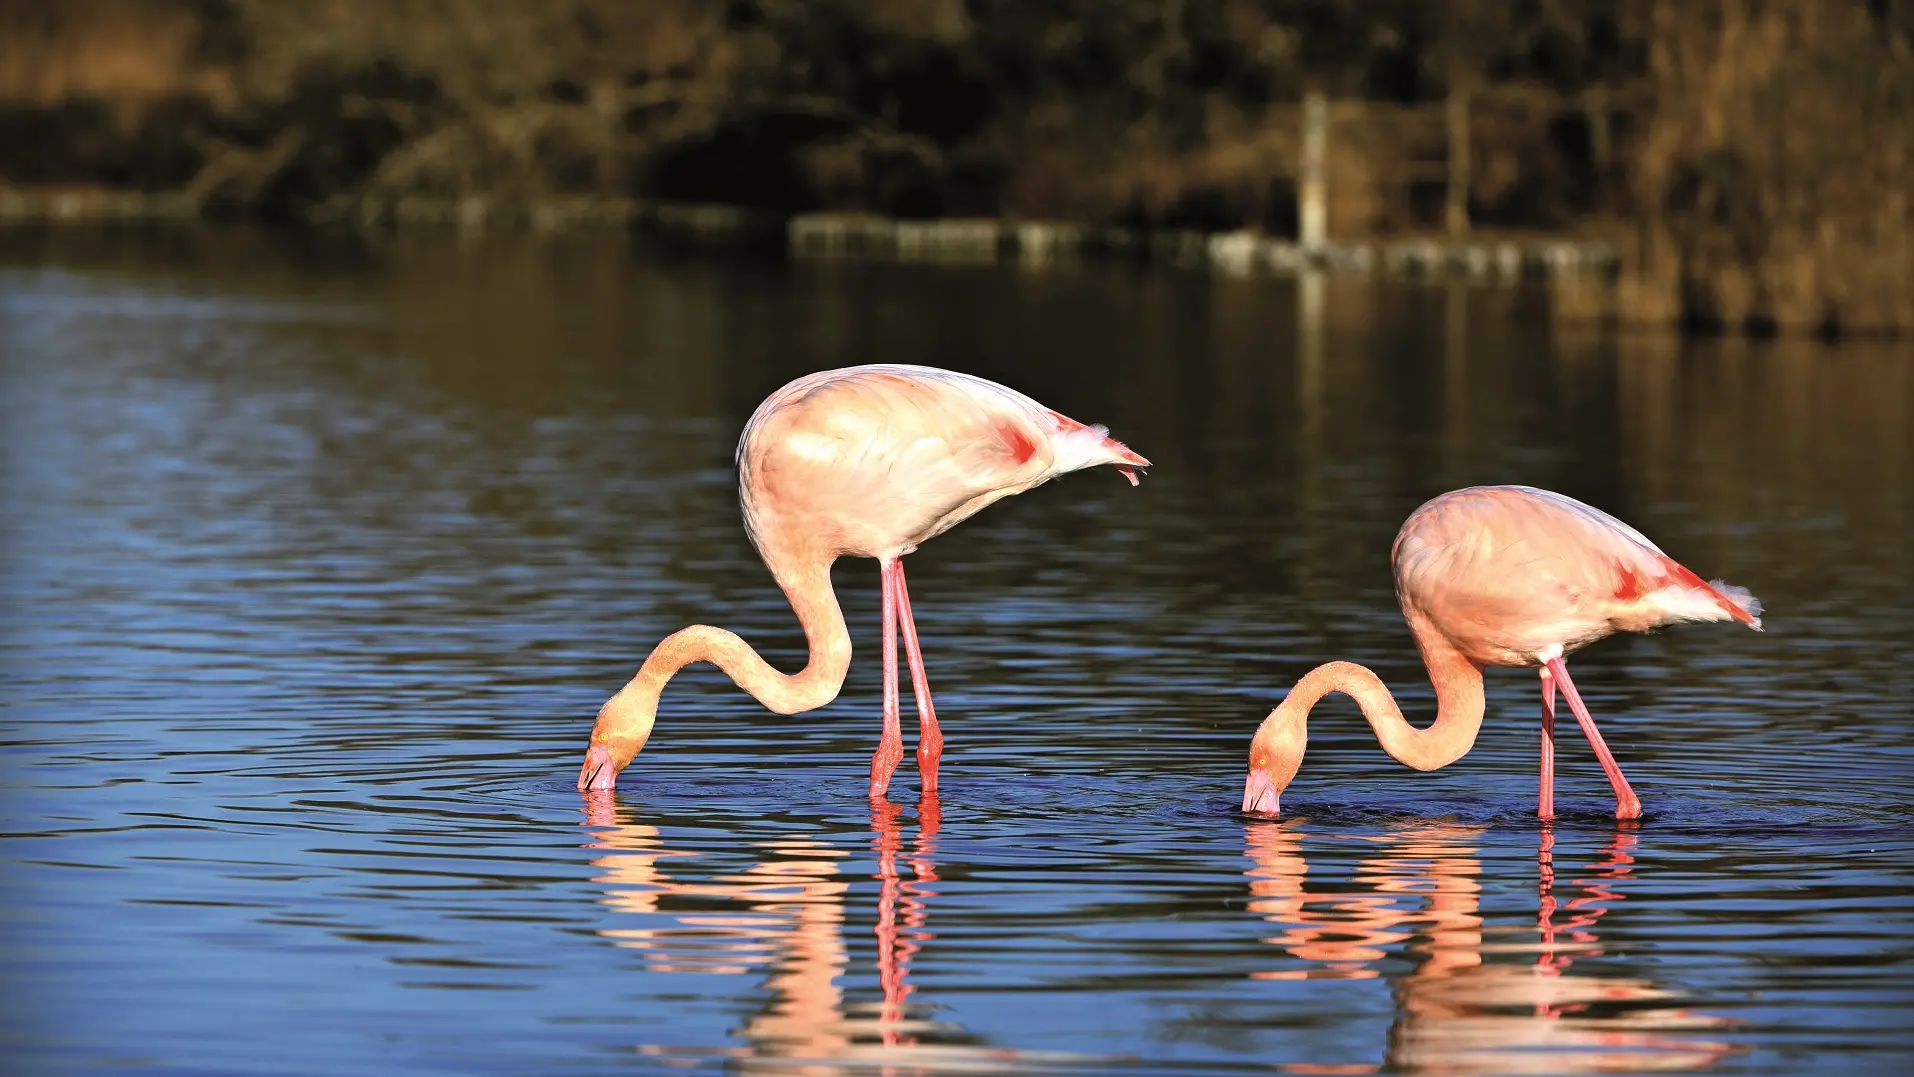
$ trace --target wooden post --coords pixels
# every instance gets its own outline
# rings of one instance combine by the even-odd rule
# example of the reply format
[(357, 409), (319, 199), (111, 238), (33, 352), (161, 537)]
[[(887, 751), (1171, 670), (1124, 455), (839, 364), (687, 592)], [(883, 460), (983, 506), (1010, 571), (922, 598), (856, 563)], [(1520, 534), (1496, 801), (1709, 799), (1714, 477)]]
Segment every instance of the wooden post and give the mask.
[(1448, 159), (1448, 178), (1446, 208), (1446, 227), (1451, 239), (1461, 239), (1467, 236), (1469, 229), (1468, 199), (1470, 184), (1469, 99), (1466, 88), (1452, 88), (1447, 99)]
[(1325, 163), (1328, 120), (1328, 104), (1324, 95), (1316, 91), (1306, 94), (1303, 105), (1302, 148), (1298, 187), (1299, 244), (1308, 251), (1321, 250), (1326, 239), (1326, 190)]

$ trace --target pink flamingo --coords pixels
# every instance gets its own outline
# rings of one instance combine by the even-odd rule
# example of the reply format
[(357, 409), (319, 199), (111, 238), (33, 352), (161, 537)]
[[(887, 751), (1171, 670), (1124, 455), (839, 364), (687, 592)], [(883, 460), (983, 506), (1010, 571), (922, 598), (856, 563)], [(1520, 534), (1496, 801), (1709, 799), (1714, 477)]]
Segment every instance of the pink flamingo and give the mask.
[(1108, 436), (1104, 427), (1080, 424), (1007, 387), (973, 376), (920, 366), (872, 365), (821, 372), (793, 381), (764, 400), (747, 424), (737, 450), (741, 504), (747, 533), (793, 607), (808, 640), (808, 663), (795, 676), (777, 672), (735, 633), (697, 624), (660, 641), (635, 676), (599, 712), (577, 783), (580, 789), (608, 789), (649, 739), (663, 686), (677, 670), (695, 661), (711, 661), (766, 707), (783, 715), (809, 711), (836, 699), (848, 670), (852, 645), (828, 575), (833, 561), (847, 553), (880, 561), (883, 637), (883, 733), (871, 765), (870, 796), (881, 799), (903, 755), (895, 637), (900, 619), (921, 725), (917, 752), (924, 794), (935, 793), (941, 742), (900, 559), (923, 543), (1002, 498), (1020, 493), (1061, 474), (1097, 465), (1113, 465), (1134, 485), (1149, 461)]
[(1484, 715), (1483, 666), (1540, 667), (1543, 702), (1539, 818), (1553, 818), (1555, 692), (1559, 685), (1615, 791), (1617, 819), (1639, 818), (1641, 805), (1596, 728), (1565, 667), (1565, 655), (1617, 631), (1643, 632), (1679, 622), (1735, 620), (1760, 631), (1760, 603), (1747, 589), (1699, 579), (1626, 523), (1559, 493), (1519, 486), (1471, 487), (1441, 495), (1415, 511), (1401, 528), (1391, 550), (1398, 601), (1437, 692), (1438, 716), (1426, 730), (1408, 724), (1386, 686), (1371, 670), (1350, 662), (1329, 662), (1307, 673), (1263, 722), (1252, 742), (1242, 810), (1274, 814), (1304, 755), (1307, 714), (1322, 696), (1340, 691), (1356, 699), (1387, 754), (1418, 771), (1442, 768), (1469, 752)]

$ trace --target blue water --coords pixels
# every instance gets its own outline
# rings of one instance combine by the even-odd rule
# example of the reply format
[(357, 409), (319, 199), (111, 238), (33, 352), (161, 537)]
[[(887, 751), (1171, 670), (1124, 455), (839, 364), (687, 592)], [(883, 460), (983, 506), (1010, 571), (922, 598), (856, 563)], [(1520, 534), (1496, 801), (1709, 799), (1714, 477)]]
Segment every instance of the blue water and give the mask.
[[(469, 246), (202, 232), (117, 237), (63, 232), (0, 236), (0, 573), (5, 1051), (8, 1073), (241, 1074), (1512, 1072), (1903, 1073), (1914, 1059), (1914, 569), (1914, 354), (1895, 344), (1710, 343), (1549, 322), (1545, 294), (1354, 282), (1237, 281), (1109, 267), (985, 268), (669, 260), (617, 240)], [(1107, 472), (1073, 476), (995, 506), (911, 557), (912, 593), (947, 739), (940, 798), (920, 803), (909, 757), (885, 806), (863, 796), (878, 720), (876, 566), (847, 560), (834, 573), (859, 650), (837, 703), (793, 718), (768, 714), (706, 666), (673, 680), (653, 741), (609, 798), (572, 788), (592, 716), (662, 635), (697, 620), (734, 628), (787, 670), (802, 665), (803, 637), (738, 526), (729, 452), (756, 401), (797, 373), (867, 361), (928, 362), (1000, 379), (1081, 420), (1102, 422), (1157, 464), (1137, 490)], [(1563, 490), (1626, 518), (1699, 573), (1750, 587), (1768, 606), (1766, 634), (1715, 624), (1602, 642), (1572, 661), (1581, 690), (1647, 809), (1640, 823), (1616, 824), (1607, 785), (1572, 723), (1559, 727), (1558, 823), (1534, 821), (1538, 695), (1533, 673), (1491, 672), (1488, 723), (1470, 756), (1428, 775), (1389, 761), (1346, 699), (1324, 703), (1280, 823), (1237, 813), (1249, 734), (1297, 675), (1336, 656), (1373, 665), (1416, 716), (1433, 702), (1389, 588), (1388, 541), (1410, 509), (1445, 488), (1516, 481)]]

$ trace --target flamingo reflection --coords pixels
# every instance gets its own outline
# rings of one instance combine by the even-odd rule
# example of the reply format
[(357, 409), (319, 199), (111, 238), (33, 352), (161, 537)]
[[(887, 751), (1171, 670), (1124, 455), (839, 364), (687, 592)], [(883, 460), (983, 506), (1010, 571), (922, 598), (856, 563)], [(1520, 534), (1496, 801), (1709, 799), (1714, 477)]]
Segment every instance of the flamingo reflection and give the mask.
[[(1246, 827), (1247, 854), (1252, 861), (1249, 909), (1283, 929), (1267, 941), (1298, 961), (1251, 975), (1261, 979), (1375, 978), (1391, 948), (1398, 945), (1424, 959), (1393, 985), (1397, 1015), (1389, 1037), (1384, 1067), (1432, 1073), (1589, 1072), (1692, 1069), (1710, 1065), (1732, 1049), (1725, 1043), (1682, 1035), (1696, 1030), (1725, 1028), (1733, 1021), (1680, 1009), (1673, 994), (1644, 979), (1568, 970), (1575, 960), (1604, 953), (1595, 926), (1623, 897), (1622, 886), (1633, 874), (1634, 831), (1618, 831), (1566, 900), (1556, 897), (1553, 830), (1544, 826), (1538, 855), (1540, 903), (1534, 942), (1514, 940), (1526, 927), (1485, 924), (1480, 905), (1482, 865), (1475, 842), (1482, 828), (1424, 822), (1372, 836), (1314, 839), (1371, 842), (1377, 853), (1361, 858), (1349, 890), (1306, 889), (1305, 833), (1293, 823), (1259, 822)], [(1488, 960), (1498, 955), (1529, 955), (1534, 961)]]
[[(909, 973), (912, 960), (934, 936), (927, 927), (940, 810), (934, 794), (919, 803), (917, 829), (906, 852), (902, 808), (887, 802), (873, 802), (871, 822), (880, 898), (875, 927), (881, 1001), (875, 1005), (847, 1003), (840, 982), (850, 962), (845, 938), (846, 904), (854, 879), (841, 868), (849, 853), (813, 836), (786, 836), (757, 843), (764, 858), (743, 872), (694, 879), (696, 853), (666, 848), (656, 827), (633, 821), (607, 791), (586, 794), (586, 824), (596, 831), (586, 848), (604, 851), (592, 861), (608, 907), (639, 918), (635, 925), (601, 927), (599, 935), (640, 953), (650, 973), (763, 974), (772, 999), (736, 1032), (750, 1047), (720, 1052), (742, 1059), (777, 1059), (780, 1072), (836, 1073), (839, 1063), (903, 1062), (968, 1054), (1000, 1059), (1014, 1052), (983, 1050), (949, 1042), (959, 1031), (911, 1015)], [(649, 1053), (704, 1054), (660, 1045), (642, 1049)], [(925, 1032), (934, 1030), (942, 1044), (918, 1046)]]

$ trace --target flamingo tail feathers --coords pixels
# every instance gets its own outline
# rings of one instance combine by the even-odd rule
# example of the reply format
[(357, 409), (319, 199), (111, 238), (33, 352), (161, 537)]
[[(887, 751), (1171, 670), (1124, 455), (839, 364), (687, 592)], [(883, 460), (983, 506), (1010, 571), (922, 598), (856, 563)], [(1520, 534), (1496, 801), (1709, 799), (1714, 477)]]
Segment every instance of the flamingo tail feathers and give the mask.
[(1748, 625), (1757, 631), (1762, 631), (1761, 614), (1763, 610), (1762, 602), (1746, 588), (1730, 584), (1717, 578), (1707, 584), (1721, 599), (1723, 608), (1736, 620)]

